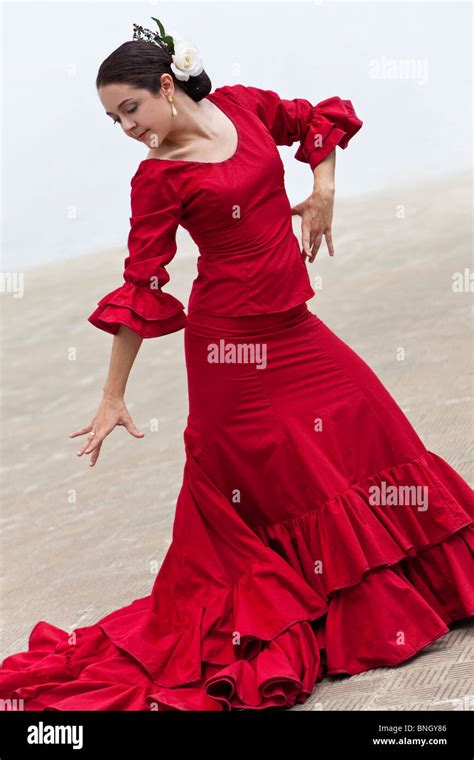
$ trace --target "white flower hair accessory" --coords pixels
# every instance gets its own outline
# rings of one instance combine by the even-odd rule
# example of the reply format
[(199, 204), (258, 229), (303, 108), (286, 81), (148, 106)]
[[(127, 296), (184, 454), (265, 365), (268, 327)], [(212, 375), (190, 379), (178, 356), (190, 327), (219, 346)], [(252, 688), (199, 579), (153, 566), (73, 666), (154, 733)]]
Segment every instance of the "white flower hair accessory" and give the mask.
[(187, 81), (190, 76), (198, 76), (204, 69), (202, 59), (196, 46), (192, 43), (183, 39), (173, 36), (175, 53), (173, 55), (173, 61), (170, 66), (178, 80)]
[(134, 30), (133, 39), (144, 39), (152, 42), (167, 50), (171, 58), (170, 67), (178, 80), (183, 81), (188, 81), (191, 76), (197, 76), (203, 72), (204, 68), (202, 60), (197, 47), (191, 42), (182, 38), (177, 34), (167, 34), (162, 23), (157, 18), (150, 17), (157, 23), (160, 33), (152, 31), (133, 23)]

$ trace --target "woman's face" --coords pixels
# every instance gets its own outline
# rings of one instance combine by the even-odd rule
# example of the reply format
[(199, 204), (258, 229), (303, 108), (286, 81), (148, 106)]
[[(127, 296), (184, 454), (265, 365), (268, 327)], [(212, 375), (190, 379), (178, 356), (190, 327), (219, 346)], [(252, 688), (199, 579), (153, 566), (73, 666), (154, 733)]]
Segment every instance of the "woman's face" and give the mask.
[[(98, 91), (99, 97), (109, 118), (115, 123), (119, 123), (126, 135), (134, 139), (146, 143), (150, 148), (159, 146), (166, 137), (171, 128), (172, 120), (171, 107), (162, 88), (156, 96), (144, 89), (138, 89), (127, 84), (114, 83), (100, 87)], [(173, 94), (172, 84), (166, 91), (169, 96)]]

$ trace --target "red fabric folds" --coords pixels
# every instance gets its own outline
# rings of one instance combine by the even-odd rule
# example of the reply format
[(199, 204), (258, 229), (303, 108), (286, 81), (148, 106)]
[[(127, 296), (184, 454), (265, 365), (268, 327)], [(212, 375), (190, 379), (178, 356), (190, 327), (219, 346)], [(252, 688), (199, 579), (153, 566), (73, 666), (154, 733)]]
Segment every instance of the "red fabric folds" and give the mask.
[[(407, 463), (386, 468), (360, 482), (316, 509), (289, 520), (255, 529), (263, 542), (279, 554), (324, 598), (360, 582), (366, 573), (376, 568), (390, 566), (444, 541), (455, 531), (469, 527), (472, 521), (472, 509), (467, 512), (467, 505), (472, 505), (472, 491), (447, 463), (432, 452), (424, 451), (421, 455)], [(413, 489), (418, 486), (426, 489), (427, 501), (412, 509), (400, 504), (392, 505), (375, 503), (372, 494), (402, 488)], [(334, 548), (339, 544), (344, 545), (345, 551), (335, 555)], [(321, 561), (322, 572), (315, 571), (315, 560)], [(472, 534), (468, 532), (465, 539), (472, 541)], [(472, 600), (474, 606), (474, 588)]]
[(135, 174), (131, 181), (131, 224), (128, 240), (129, 255), (124, 262), (124, 284), (106, 295), (98, 303), (98, 308), (87, 318), (93, 325), (115, 335), (120, 324), (125, 325), (144, 338), (157, 337), (183, 328), (187, 323), (184, 305), (173, 295), (162, 291), (162, 287), (170, 281), (166, 267), (176, 254), (176, 231), (181, 217), (181, 199), (170, 177), (154, 164), (147, 172)]
[(88, 319), (95, 326), (114, 335), (122, 323), (144, 338), (158, 337), (182, 329), (188, 323), (183, 304), (171, 294), (153, 291), (146, 287), (137, 285), (130, 281), (103, 297), (98, 303), (98, 307)]
[[(152, 710), (213, 711), (289, 707), (305, 701), (318, 681), (329, 675), (350, 674), (403, 662), (446, 633), (451, 623), (474, 615), (474, 523), (473, 490), (444, 459), (427, 449), (399, 407), (366, 363), (303, 304), (282, 314), (266, 314), (261, 317), (201, 317), (192, 319), (184, 331), (190, 406), (184, 437), (186, 461), (173, 524), (172, 541), (149, 594), (111, 612), (96, 622), (69, 633), (41, 619), (31, 631), (27, 651), (7, 656), (0, 669), (0, 699), (23, 700), (24, 710)], [(220, 340), (266, 345), (266, 367), (246, 362), (207, 362), (209, 343)], [(322, 431), (314, 427), (315, 415), (323, 421)]]
[(345, 150), (351, 138), (363, 127), (363, 122), (358, 117), (350, 100), (344, 100), (337, 96), (330, 97), (314, 105), (308, 100), (303, 98), (283, 99), (275, 91), (237, 84), (218, 88), (228, 93), (230, 97), (241, 98), (259, 117), (268, 128), (277, 145), (291, 145), (296, 141), (301, 141), (295, 156), (297, 160), (310, 164), (312, 171), (338, 145)]
[(309, 163), (313, 170), (322, 160), (327, 157), (336, 146), (345, 149), (351, 139), (364, 124), (357, 116), (350, 100), (343, 100), (338, 97), (332, 97), (319, 103), (311, 112), (310, 120), (308, 128), (295, 155), (296, 160)]
[[(7, 656), (0, 670), (0, 698), (24, 699), (25, 710), (220, 710), (286, 707), (305, 701), (319, 679), (335, 674), (353, 674), (379, 666), (389, 666), (402, 662), (447, 632), (449, 623), (474, 614), (473, 569), (473, 520), (463, 498), (473, 492), (445, 462), (428, 450), (415, 461), (375, 474), (302, 518), (255, 533), (243, 521), (188, 451), (173, 531), (173, 541), (150, 594), (70, 634), (42, 620), (31, 631), (28, 652)], [(370, 485), (383, 479), (393, 484), (426, 483), (427, 478), (436, 488), (431, 510), (443, 519), (427, 519), (419, 531), (414, 521), (391, 512), (388, 516), (370, 504)], [(324, 584), (311, 569), (308, 557), (322, 557), (326, 567)], [(200, 546), (198, 562), (192, 549)]]

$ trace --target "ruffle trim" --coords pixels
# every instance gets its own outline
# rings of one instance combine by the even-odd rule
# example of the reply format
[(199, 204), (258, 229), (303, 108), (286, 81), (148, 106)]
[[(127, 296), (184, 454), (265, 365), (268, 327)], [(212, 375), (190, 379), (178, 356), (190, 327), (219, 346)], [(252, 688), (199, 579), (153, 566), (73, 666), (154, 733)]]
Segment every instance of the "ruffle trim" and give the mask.
[(317, 104), (311, 113), (311, 118), (306, 132), (295, 155), (297, 160), (310, 164), (312, 169), (327, 157), (337, 145), (345, 150), (350, 140), (362, 127), (363, 123), (357, 116), (350, 100), (343, 100), (335, 95)]
[[(198, 594), (179, 599), (180, 578), (173, 589), (165, 577), (176, 578), (182, 557), (170, 549), (162, 567), (163, 594), (157, 579), (154, 593), (108, 615), (95, 624), (68, 633), (41, 620), (31, 631), (28, 651), (6, 657), (0, 670), (0, 697), (24, 699), (26, 710), (220, 710), (289, 707), (306, 700), (318, 680), (332, 674), (352, 675), (376, 667), (395, 665), (408, 659), (447, 632), (451, 623), (474, 615), (474, 521), (472, 517), (472, 490), (444, 460), (428, 451), (414, 460), (369, 477), (315, 511), (259, 531), (267, 545), (252, 532), (256, 544), (246, 540), (245, 547), (255, 552), (239, 580), (209, 597), (205, 604)], [(408, 507), (379, 508), (370, 503), (369, 486), (382, 480), (399, 485), (412, 482), (433, 487), (428, 510), (410, 516)], [(206, 492), (229, 520), (235, 512), (188, 451), (181, 498), (191, 502)], [(323, 556), (323, 574), (309, 573), (310, 562)], [(176, 608), (169, 606), (175, 594)]]
[(184, 328), (188, 323), (183, 304), (174, 296), (161, 290), (150, 290), (147, 286), (135, 284), (127, 280), (123, 285), (104, 296), (98, 303), (98, 307), (88, 318), (89, 322), (100, 329), (112, 334), (116, 334), (120, 324), (125, 325), (137, 333), (143, 338), (149, 338), (158, 337)]
[[(274, 550), (324, 598), (357, 584), (369, 570), (396, 564), (404, 559), (443, 541), (455, 532), (471, 524), (474, 516), (473, 491), (447, 462), (432, 452), (427, 450), (411, 461), (387, 468), (360, 481), (344, 492), (303, 514), (270, 526), (255, 527), (255, 530), (265, 545)], [(342, 552), (334, 551), (338, 547), (344, 547)]]

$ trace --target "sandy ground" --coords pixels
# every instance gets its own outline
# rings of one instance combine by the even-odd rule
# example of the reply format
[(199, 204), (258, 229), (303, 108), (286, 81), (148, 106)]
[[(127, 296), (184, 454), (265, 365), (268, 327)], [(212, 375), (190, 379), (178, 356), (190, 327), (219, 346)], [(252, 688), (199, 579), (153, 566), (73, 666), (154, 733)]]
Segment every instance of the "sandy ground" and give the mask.
[[(29, 631), (40, 618), (69, 631), (92, 623), (113, 610), (151, 592), (156, 562), (160, 566), (171, 540), (172, 522), (184, 464), (183, 432), (188, 414), (182, 332), (143, 342), (127, 388), (126, 401), (133, 419), (146, 436), (141, 440), (132, 438), (123, 428), (117, 428), (105, 442), (97, 465), (91, 469), (86, 458), (77, 459), (78, 439), (68, 439), (68, 432), (87, 424), (97, 409), (105, 380), (112, 338), (86, 322), (100, 297), (120, 285), (126, 249), (114, 249), (25, 272), (23, 299), (3, 293), (2, 384), (2, 470), (3, 502), (2, 657), (26, 649)], [(314, 264), (308, 265), (311, 278), (321, 275), (323, 286), (308, 306), (370, 364), (407, 415), (427, 447), (442, 456), (473, 486), (471, 299), (469, 292), (452, 292), (452, 275), (471, 267), (471, 176), (462, 173), (336, 202), (333, 230), (336, 256), (329, 258), (324, 242)], [(310, 700), (297, 709), (431, 709), (473, 709), (472, 672), (472, 626), (458, 623), (454, 630), (399, 667), (376, 669), (351, 678), (327, 679), (317, 685)], [(171, 278), (168, 290), (187, 303), (195, 268), (196, 250), (186, 232), (180, 229), (178, 254), (169, 267)], [(396, 350), (405, 348), (405, 361), (396, 360)], [(300, 240), (300, 219), (294, 217), (294, 229)], [(155, 418), (159, 421), (157, 433), (149, 430)]]

